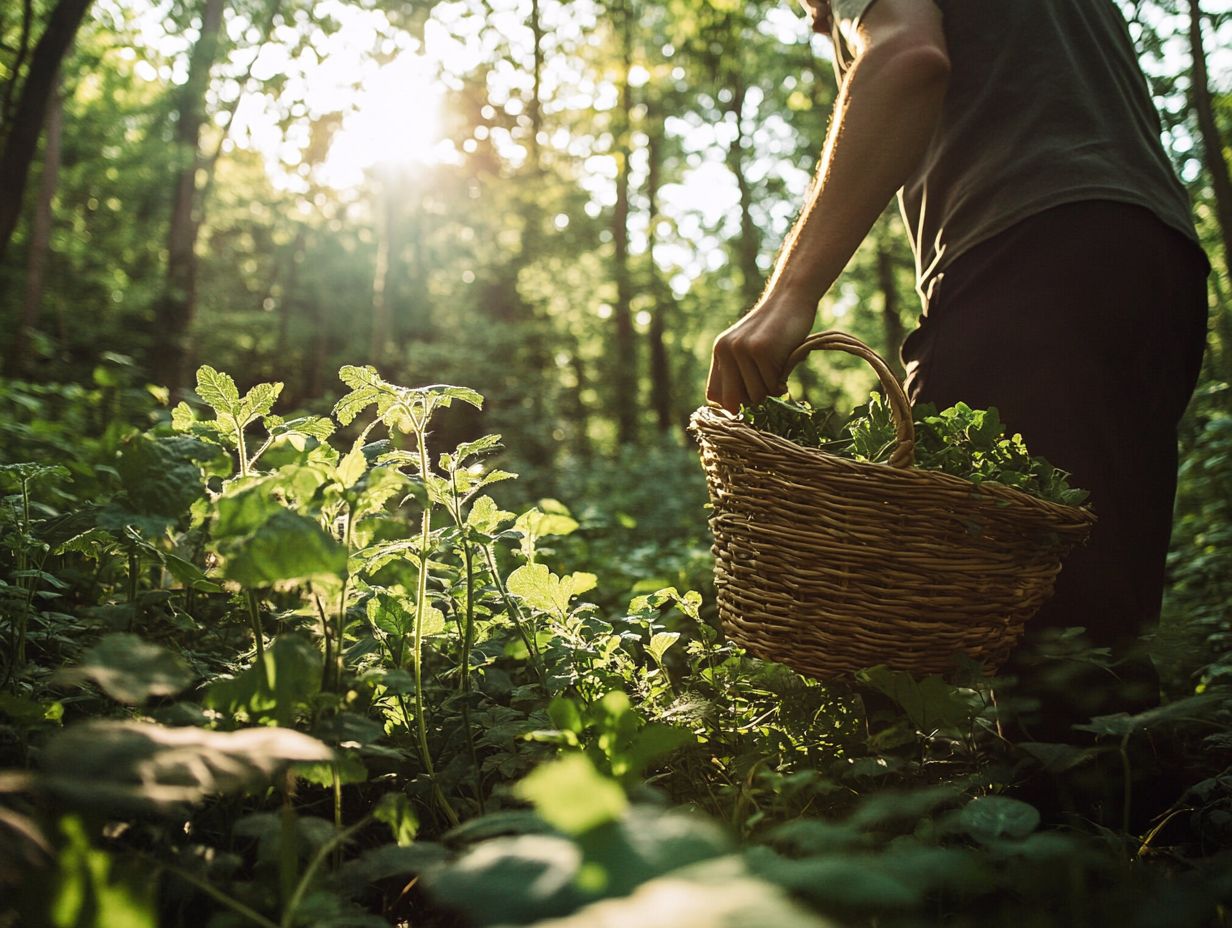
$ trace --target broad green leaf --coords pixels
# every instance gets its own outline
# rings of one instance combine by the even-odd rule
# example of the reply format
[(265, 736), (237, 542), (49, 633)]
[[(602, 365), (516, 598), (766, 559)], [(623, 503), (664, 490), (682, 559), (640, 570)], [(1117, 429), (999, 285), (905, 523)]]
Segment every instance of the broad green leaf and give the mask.
[(959, 813), (957, 821), (962, 829), (982, 843), (987, 843), (1004, 838), (1020, 839), (1031, 833), (1039, 826), (1041, 818), (1035, 807), (1016, 799), (1002, 796), (983, 796), (972, 800)]
[(368, 600), (366, 610), (368, 620), (379, 629), (389, 635), (400, 639), (411, 631), (414, 614), (414, 603), (402, 598), (385, 593), (379, 593)]
[(336, 479), (344, 488), (349, 489), (355, 485), (367, 470), (368, 463), (361, 446), (357, 443), (339, 462), (336, 473)]
[(531, 803), (543, 819), (566, 834), (580, 834), (620, 817), (629, 805), (624, 790), (617, 782), (602, 775), (584, 754), (574, 753), (542, 765), (513, 787), (516, 796)]
[(209, 685), (203, 701), (206, 706), (234, 715), (241, 712), (251, 719), (275, 718), (280, 724), (290, 725), (295, 719), (297, 714), (320, 689), (322, 668), (319, 652), (311, 641), (298, 635), (280, 635), (265, 651), (263, 664), (255, 664), (235, 677), (218, 679)]
[(176, 555), (168, 553), (160, 553), (161, 560), (167, 570), (173, 577), (187, 588), (202, 592), (220, 592), (223, 587), (209, 579), (201, 569), (191, 562)]
[(138, 434), (122, 448), (116, 465), (128, 502), (128, 508), (136, 514), (174, 519), (184, 515), (195, 500), (204, 494), (204, 480), (199, 462), (210, 458), (219, 453), (217, 448), (187, 436), (152, 437)]
[(646, 647), (646, 651), (650, 654), (656, 663), (661, 664), (666, 651), (680, 638), (680, 634), (673, 632), (660, 632), (653, 635)]
[[(433, 898), (469, 916), (469, 923), (480, 925), (525, 924), (573, 912), (588, 898), (575, 884), (583, 862), (581, 850), (573, 841), (558, 835), (525, 834), (512, 837), (498, 837), (480, 842), (449, 865), (424, 873), (424, 881)], [(481, 817), (473, 824), (483, 824)]]
[(396, 844), (401, 848), (412, 844), (419, 830), (419, 820), (406, 794), (390, 792), (381, 797), (373, 809), (373, 817), (389, 826)]
[(436, 607), (429, 604), (425, 607), (423, 620), (419, 630), (422, 637), (428, 637), (442, 634), (446, 629), (446, 618), (443, 612)]
[(178, 432), (190, 431), (197, 423), (196, 414), (186, 402), (180, 401), (172, 410), (171, 417), (171, 421), (173, 429)]
[(501, 434), (490, 434), (470, 442), (465, 442), (459, 445), (450, 457), (459, 466), (465, 466), (468, 458), (493, 452), (501, 448)]
[(573, 581), (571, 577), (562, 579), (555, 575), (543, 564), (533, 563), (521, 566), (511, 573), (507, 580), (507, 588), (510, 593), (534, 609), (561, 617), (567, 616), (569, 603), (573, 593)]
[(240, 401), (237, 386), (230, 376), (204, 364), (197, 370), (197, 383), (196, 392), (199, 398), (213, 409), (217, 415), (232, 415), (237, 411)]
[(572, 583), (572, 595), (576, 596), (590, 591), (596, 588), (598, 581), (597, 575), (589, 572), (575, 571), (568, 578)]
[(1146, 710), (1135, 715), (1120, 713), (1093, 718), (1090, 723), (1073, 726), (1076, 730), (1092, 732), (1099, 735), (1122, 736), (1139, 731), (1150, 730), (1166, 724), (1175, 724), (1205, 717), (1212, 711), (1225, 704), (1226, 694), (1210, 692), (1188, 697)]
[(744, 854), (756, 874), (806, 898), (824, 911), (839, 913), (858, 913), (865, 918), (872, 913), (900, 911), (916, 907), (922, 899), (920, 890), (888, 874), (874, 856), (848, 854), (798, 859), (784, 857), (767, 848), (755, 847)]
[(553, 699), (548, 707), (548, 715), (554, 725), (560, 730), (581, 733), (583, 729), (583, 723), (581, 714), (577, 704), (573, 699), (559, 695)]
[(513, 528), (535, 537), (540, 537), (554, 535), (560, 536), (569, 535), (578, 528), (579, 523), (569, 515), (565, 514), (543, 512), (536, 509), (532, 509), (519, 516)]
[(281, 581), (301, 581), (324, 576), (342, 577), (347, 569), (347, 549), (325, 532), (315, 520), (288, 510), (280, 510), (265, 521), (248, 537), (227, 547), (224, 576), (245, 586), (254, 587), (268, 586)]
[(928, 676), (918, 680), (906, 672), (890, 670), (882, 665), (858, 673), (856, 678), (888, 696), (901, 706), (917, 729), (926, 732), (941, 728), (966, 728), (976, 710), (969, 699), (938, 676)]
[(271, 411), (284, 386), (281, 382), (255, 384), (248, 392), (240, 403), (235, 416), (245, 425), (257, 418), (268, 415)]
[(351, 388), (351, 392), (343, 396), (334, 406), (333, 413), (341, 424), (349, 425), (359, 413), (369, 406), (380, 401), (382, 397), (388, 395), (388, 385), (382, 380), (374, 367), (347, 365), (340, 369), (339, 376), (342, 381)]
[(129, 814), (153, 810), (182, 814), (182, 806), (211, 796), (265, 788), (292, 763), (331, 761), (333, 754), (327, 746), (301, 733), (282, 728), (260, 727), (231, 732), (211, 731), (195, 727), (171, 728), (137, 721), (91, 721), (74, 725), (49, 741), (40, 756), (44, 772), (39, 785), (65, 803), (99, 813)]
[(133, 634), (117, 633), (106, 636), (86, 653), (78, 665), (63, 672), (60, 677), (67, 680), (91, 679), (109, 696), (121, 703), (139, 705), (154, 697), (173, 696), (192, 683), (194, 676), (182, 658), (163, 647), (146, 641)]
[(661, 875), (639, 885), (630, 893), (596, 901), (565, 917), (533, 922), (537, 928), (691, 928), (833, 928), (833, 923), (818, 916), (791, 899), (780, 887), (751, 875), (739, 858), (732, 856), (707, 861)]
[(477, 498), (471, 506), (466, 519), (466, 523), (477, 530), (486, 534), (492, 534), (504, 523), (513, 517), (513, 513), (501, 510), (490, 496), (483, 495)]
[(218, 499), (215, 507), (216, 516), (212, 529), (212, 536), (216, 539), (225, 539), (249, 534), (268, 521), (283, 508), (274, 497), (273, 491), (277, 483), (267, 478), (235, 490), (229, 486)]

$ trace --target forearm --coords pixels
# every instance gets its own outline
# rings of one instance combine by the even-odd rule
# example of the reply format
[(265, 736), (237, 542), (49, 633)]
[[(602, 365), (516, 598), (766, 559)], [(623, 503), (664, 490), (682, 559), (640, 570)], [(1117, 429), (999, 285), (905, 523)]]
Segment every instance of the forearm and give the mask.
[(840, 89), (817, 176), (811, 188), (804, 209), (784, 244), (762, 301), (786, 300), (816, 304), (837, 278), (886, 205), (921, 159), (937, 123), (946, 87), (949, 66), (944, 54), (935, 49), (889, 42), (857, 58)]

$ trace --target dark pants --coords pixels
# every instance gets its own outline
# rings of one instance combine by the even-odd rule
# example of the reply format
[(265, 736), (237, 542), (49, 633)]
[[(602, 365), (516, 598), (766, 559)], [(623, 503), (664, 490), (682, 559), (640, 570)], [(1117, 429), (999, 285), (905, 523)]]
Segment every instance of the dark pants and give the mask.
[[(1005, 671), (1020, 681), (1007, 689), (1020, 739), (1070, 741), (1070, 726), (1099, 714), (1140, 710), (1158, 702), (1158, 678), (1138, 644), (1159, 618), (1177, 475), (1177, 425), (1195, 385), (1205, 343), (1207, 260), (1193, 243), (1139, 207), (1104, 200), (1059, 206), (1033, 216), (954, 259), (930, 293), (921, 323), (902, 347), (911, 399), (944, 407), (962, 401), (976, 408), (997, 406), (1008, 429), (1022, 434), (1029, 450), (1071, 473), (1071, 484), (1088, 490), (1098, 521), (1086, 546), (1070, 554), (1058, 579), (1055, 597), (1027, 624), (1024, 639)], [(1040, 656), (1062, 645), (1052, 640), (1059, 628), (1082, 626), (1091, 645), (1110, 650), (1113, 672)]]

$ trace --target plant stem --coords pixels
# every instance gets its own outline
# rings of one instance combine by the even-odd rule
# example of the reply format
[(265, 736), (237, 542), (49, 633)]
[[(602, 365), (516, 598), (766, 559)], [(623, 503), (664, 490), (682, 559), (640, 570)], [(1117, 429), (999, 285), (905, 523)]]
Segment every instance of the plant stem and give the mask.
[(188, 883), (208, 895), (216, 901), (252, 922), (265, 928), (281, 928), (278, 924), (224, 893), (202, 878), (180, 868), (144, 854), (137, 855), (154, 868), (165, 871)]
[(470, 710), (471, 676), (470, 660), (474, 636), (474, 581), (473, 556), (468, 528), (462, 517), (462, 508), (455, 472), (451, 472), (452, 514), (456, 525), (461, 533), (466, 583), (465, 590), (466, 602), (461, 661), (460, 690), (463, 695), (462, 711), (468, 746), (475, 782), (476, 799), (480, 814), (485, 813), (481, 771), (478, 759)]
[(366, 816), (348, 829), (336, 832), (333, 836), (322, 844), (303, 873), (289, 901), (285, 906), (279, 928), (290, 928), (294, 923), (295, 914), (322, 863), (330, 854), (371, 821), (371, 816)]
[(260, 620), (259, 603), (257, 594), (249, 589), (246, 593), (246, 598), (250, 624), (253, 632), (255, 645), (255, 662), (263, 665), (264, 657), (264, 649), (263, 632)]
[[(427, 723), (424, 707), (422, 688), (422, 636), (423, 622), (427, 607), (427, 580), (429, 548), (431, 541), (431, 495), (429, 490), (423, 509), (421, 524), (412, 661), (415, 686), (415, 700), (416, 722), (421, 759), (432, 785), (434, 797), (452, 826), (457, 826), (460, 820), (441, 789), (436, 777), (427, 740)], [(430, 477), (425, 434), (427, 416), (425, 411), (424, 421), (416, 428), (421, 474), (426, 491)]]
[(532, 665), (535, 670), (541, 685), (545, 684), (545, 670), (532, 633), (528, 634), (519, 608), (508, 592), (498, 571), (492, 545), (483, 546), (485, 558), (489, 571), (506, 607), (507, 612), (510, 618), (528, 650)]

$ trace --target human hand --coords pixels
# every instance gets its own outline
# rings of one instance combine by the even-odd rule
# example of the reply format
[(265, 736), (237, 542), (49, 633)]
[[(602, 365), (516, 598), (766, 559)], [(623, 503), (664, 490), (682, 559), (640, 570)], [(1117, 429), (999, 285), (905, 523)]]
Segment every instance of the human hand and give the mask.
[(706, 392), (707, 399), (718, 403), (732, 413), (738, 413), (740, 406), (759, 403), (768, 396), (786, 393), (786, 363), (792, 353), (808, 335), (815, 319), (816, 301), (767, 297), (743, 318), (720, 334), (715, 341)]

